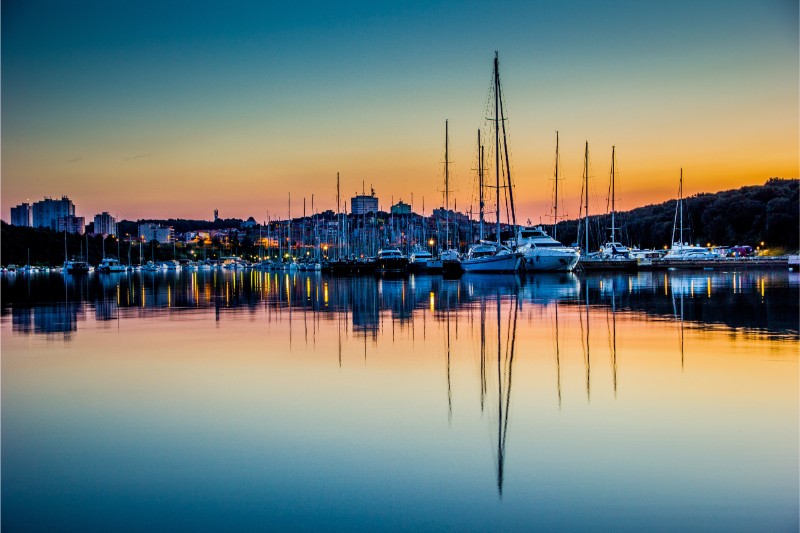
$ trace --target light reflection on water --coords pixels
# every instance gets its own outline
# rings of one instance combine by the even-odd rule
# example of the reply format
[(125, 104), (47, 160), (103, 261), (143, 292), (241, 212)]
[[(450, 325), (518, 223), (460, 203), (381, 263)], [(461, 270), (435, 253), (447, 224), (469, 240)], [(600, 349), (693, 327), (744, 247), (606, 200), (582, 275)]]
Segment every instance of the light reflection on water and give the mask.
[(347, 278), (252, 271), (3, 278), (2, 293), (3, 527), (37, 530), (73, 528), (128, 529), (445, 529), (460, 530), (599, 529), (796, 529), (798, 505), (798, 276), (788, 272), (653, 272), (609, 275), (465, 276), (458, 281), (425, 276), (402, 279)]

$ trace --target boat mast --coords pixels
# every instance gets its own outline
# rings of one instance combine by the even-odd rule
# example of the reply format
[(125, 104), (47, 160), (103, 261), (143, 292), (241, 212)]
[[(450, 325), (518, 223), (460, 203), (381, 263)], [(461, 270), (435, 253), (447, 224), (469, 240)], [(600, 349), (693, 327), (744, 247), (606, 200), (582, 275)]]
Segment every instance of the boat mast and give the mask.
[(500, 185), (500, 160), (499, 149), (500, 145), (499, 134), (499, 123), (500, 119), (499, 112), (499, 91), (498, 68), (498, 53), (495, 51), (494, 68), (495, 124), (495, 148), (496, 190), (496, 240), (499, 247), (500, 243), (500, 212), (499, 207)]
[(508, 196), (511, 206), (511, 221), (513, 228), (513, 234), (516, 238), (516, 225), (515, 207), (513, 197), (513, 191), (509, 157), (507, 145), (506, 133), (503, 104), (500, 85), (499, 70), (497, 53), (496, 51), (495, 64), (495, 73), (497, 96), (497, 101), (499, 101), (499, 107), (500, 115), (497, 117), (498, 121), (502, 120), (503, 144), (505, 159), (507, 182), (508, 192)]
[(585, 144), (585, 157), (584, 170), (585, 192), (585, 202), (584, 206), (585, 222), (585, 250), (588, 254), (589, 248), (589, 220), (588, 207), (589, 203), (588, 180), (588, 139)]
[(481, 143), (481, 133), (479, 128), (478, 131), (479, 169), (478, 167), (479, 175), (479, 239), (483, 241), (484, 235), (484, 198), (483, 194), (484, 186), (484, 158), (483, 160), (484, 152), (483, 146)]
[(615, 222), (615, 146), (612, 146), (611, 178), (611, 241), (612, 243), (616, 242), (615, 237), (615, 229), (616, 231)]
[(446, 229), (446, 249), (450, 250), (449, 229), (449, 157), (448, 146), (449, 142), (448, 121), (446, 118), (445, 156), (445, 199)]
[(290, 263), (293, 259), (292, 252), (291, 229), (291, 221), (292, 223), (291, 214), (291, 194), (289, 191), (288, 196), (288, 210), (287, 233), (287, 249), (289, 256)]
[(682, 194), (682, 167), (680, 172), (679, 193), (680, 218), (680, 235), (679, 237), (681, 249), (683, 248), (683, 242), (684, 244), (683, 235), (683, 217)]
[(559, 181), (558, 172), (559, 146), (559, 140), (558, 131), (556, 131), (556, 145), (555, 168), (555, 183), (554, 206), (554, 216), (553, 235), (553, 239), (557, 240), (557, 233), (558, 211), (558, 179)]

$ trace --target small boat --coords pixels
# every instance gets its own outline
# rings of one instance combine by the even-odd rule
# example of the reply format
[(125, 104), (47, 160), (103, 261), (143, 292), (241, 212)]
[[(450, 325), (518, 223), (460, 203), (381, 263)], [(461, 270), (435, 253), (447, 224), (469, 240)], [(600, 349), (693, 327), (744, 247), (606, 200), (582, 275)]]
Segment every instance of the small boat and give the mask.
[(93, 270), (87, 262), (79, 260), (68, 260), (64, 262), (62, 269), (62, 273), (71, 274), (70, 275), (87, 273)]
[(375, 265), (375, 272), (381, 274), (399, 274), (406, 273), (408, 269), (408, 258), (404, 255), (396, 248), (384, 248), (379, 251), (374, 261)]
[(429, 263), (434, 260), (432, 254), (427, 250), (420, 246), (416, 246), (410, 255), (408, 265), (409, 271), (417, 273), (427, 271)]
[(101, 260), (101, 262), (96, 269), (98, 272), (111, 273), (118, 273), (127, 271), (127, 267), (120, 264), (119, 260), (114, 258), (105, 258)]
[(155, 272), (159, 270), (160, 270), (159, 266), (157, 265), (152, 261), (148, 261), (146, 264), (141, 267), (142, 272), (143, 271), (150, 272)]

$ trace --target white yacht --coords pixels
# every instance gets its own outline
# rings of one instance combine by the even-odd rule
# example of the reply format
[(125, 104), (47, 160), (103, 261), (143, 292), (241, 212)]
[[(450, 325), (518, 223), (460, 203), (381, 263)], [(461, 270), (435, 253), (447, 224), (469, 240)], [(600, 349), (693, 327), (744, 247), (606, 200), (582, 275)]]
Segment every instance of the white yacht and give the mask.
[[(77, 260), (66, 260), (63, 265), (62, 269), (62, 273), (69, 274), (74, 274), (87, 273), (93, 270), (85, 261)], [(10, 269), (12, 265), (9, 265), (9, 269)]]
[(409, 261), (411, 264), (415, 264), (423, 268), (427, 265), (428, 261), (432, 260), (433, 258), (432, 254), (428, 251), (421, 247), (416, 247), (410, 255)]
[(105, 258), (101, 260), (101, 262), (96, 269), (99, 272), (116, 273), (123, 272), (127, 272), (127, 267), (121, 264), (118, 259), (112, 258)]
[(519, 229), (516, 241), (517, 252), (523, 253), (526, 271), (572, 271), (578, 263), (580, 255), (579, 250), (564, 245), (547, 234), (541, 226), (534, 227), (523, 227)]
[(522, 266), (523, 260), (522, 255), (494, 242), (482, 241), (476, 244), (471, 245), (466, 256), (460, 260), (461, 266), (465, 273), (505, 273), (518, 271)]
[(396, 248), (384, 248), (379, 250), (375, 261), (375, 270), (379, 273), (402, 273), (406, 272), (408, 264), (408, 259)]

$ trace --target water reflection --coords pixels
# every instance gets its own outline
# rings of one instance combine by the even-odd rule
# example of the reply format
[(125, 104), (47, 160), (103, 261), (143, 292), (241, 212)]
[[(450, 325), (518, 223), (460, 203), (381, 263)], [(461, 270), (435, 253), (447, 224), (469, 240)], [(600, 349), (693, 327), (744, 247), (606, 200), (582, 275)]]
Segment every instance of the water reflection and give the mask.
[[(196, 485), (199, 502), (219, 501), (217, 520), (232, 508), (253, 518), (247, 525), (271, 529), (325, 529), (298, 502), (317, 501), (325, 518), (357, 502), (361, 509), (377, 508), (409, 529), (511, 530), (537, 523), (547, 529), (564, 529), (566, 509), (576, 529), (687, 529), (699, 512), (718, 520), (731, 505), (751, 506), (749, 526), (770, 521), (777, 500), (781, 518), (796, 501), (796, 405), (785, 400), (796, 397), (796, 341), (799, 287), (797, 274), (778, 271), (510, 276), (463, 276), (459, 281), (417, 275), (406, 279), (332, 278), (315, 273), (201, 272), (2, 279), (4, 477), (18, 483), (3, 496), (13, 524), (22, 524), (44, 506), (54, 522), (65, 517), (52, 498), (71, 502), (70, 512), (92, 525), (94, 502), (108, 494), (119, 494), (119, 517), (132, 501), (147, 515), (160, 515), (152, 502), (151, 485), (174, 496)], [(366, 529), (366, 519), (356, 512), (341, 519), (342, 529)], [(61, 491), (81, 485), (84, 500), (74, 501)], [(74, 465), (63, 453), (62, 442), (77, 452)], [(762, 498), (750, 498), (754, 486), (765, 486)], [(453, 504), (432, 509), (444, 493)], [(641, 494), (658, 485), (659, 498)], [(100, 529), (116, 530), (107, 518)], [(199, 472), (209, 483), (195, 485)], [(286, 523), (272, 522), (283, 511)], [(172, 516), (158, 516), (168, 526)]]
[[(292, 273), (195, 271), (73, 276), (3, 277), (2, 282), (2, 313), (11, 315), (17, 333), (74, 332), (86, 316), (86, 305), (94, 306), (94, 319), (104, 321), (166, 312), (177, 313), (214, 311), (218, 321), (228, 312), (253, 314), (265, 307), (271, 314), (299, 310), (307, 314), (343, 313), (354, 333), (376, 339), (384, 319), (399, 327), (412, 326), (416, 316), (425, 308), (449, 320), (449, 312), (479, 306), (484, 299), (517, 298), (522, 306), (559, 304), (586, 307), (586, 336), (589, 329), (588, 306), (606, 308), (612, 349), (617, 312), (625, 312), (698, 326), (721, 325), (736, 331), (794, 336), (798, 331), (798, 274), (778, 271), (714, 272), (649, 272), (578, 276), (571, 274), (536, 275), (527, 277), (509, 276), (466, 275), (459, 280), (445, 280), (439, 277), (419, 276), (406, 279), (332, 278), (318, 274)], [(587, 371), (590, 365), (589, 346), (586, 347)]]

